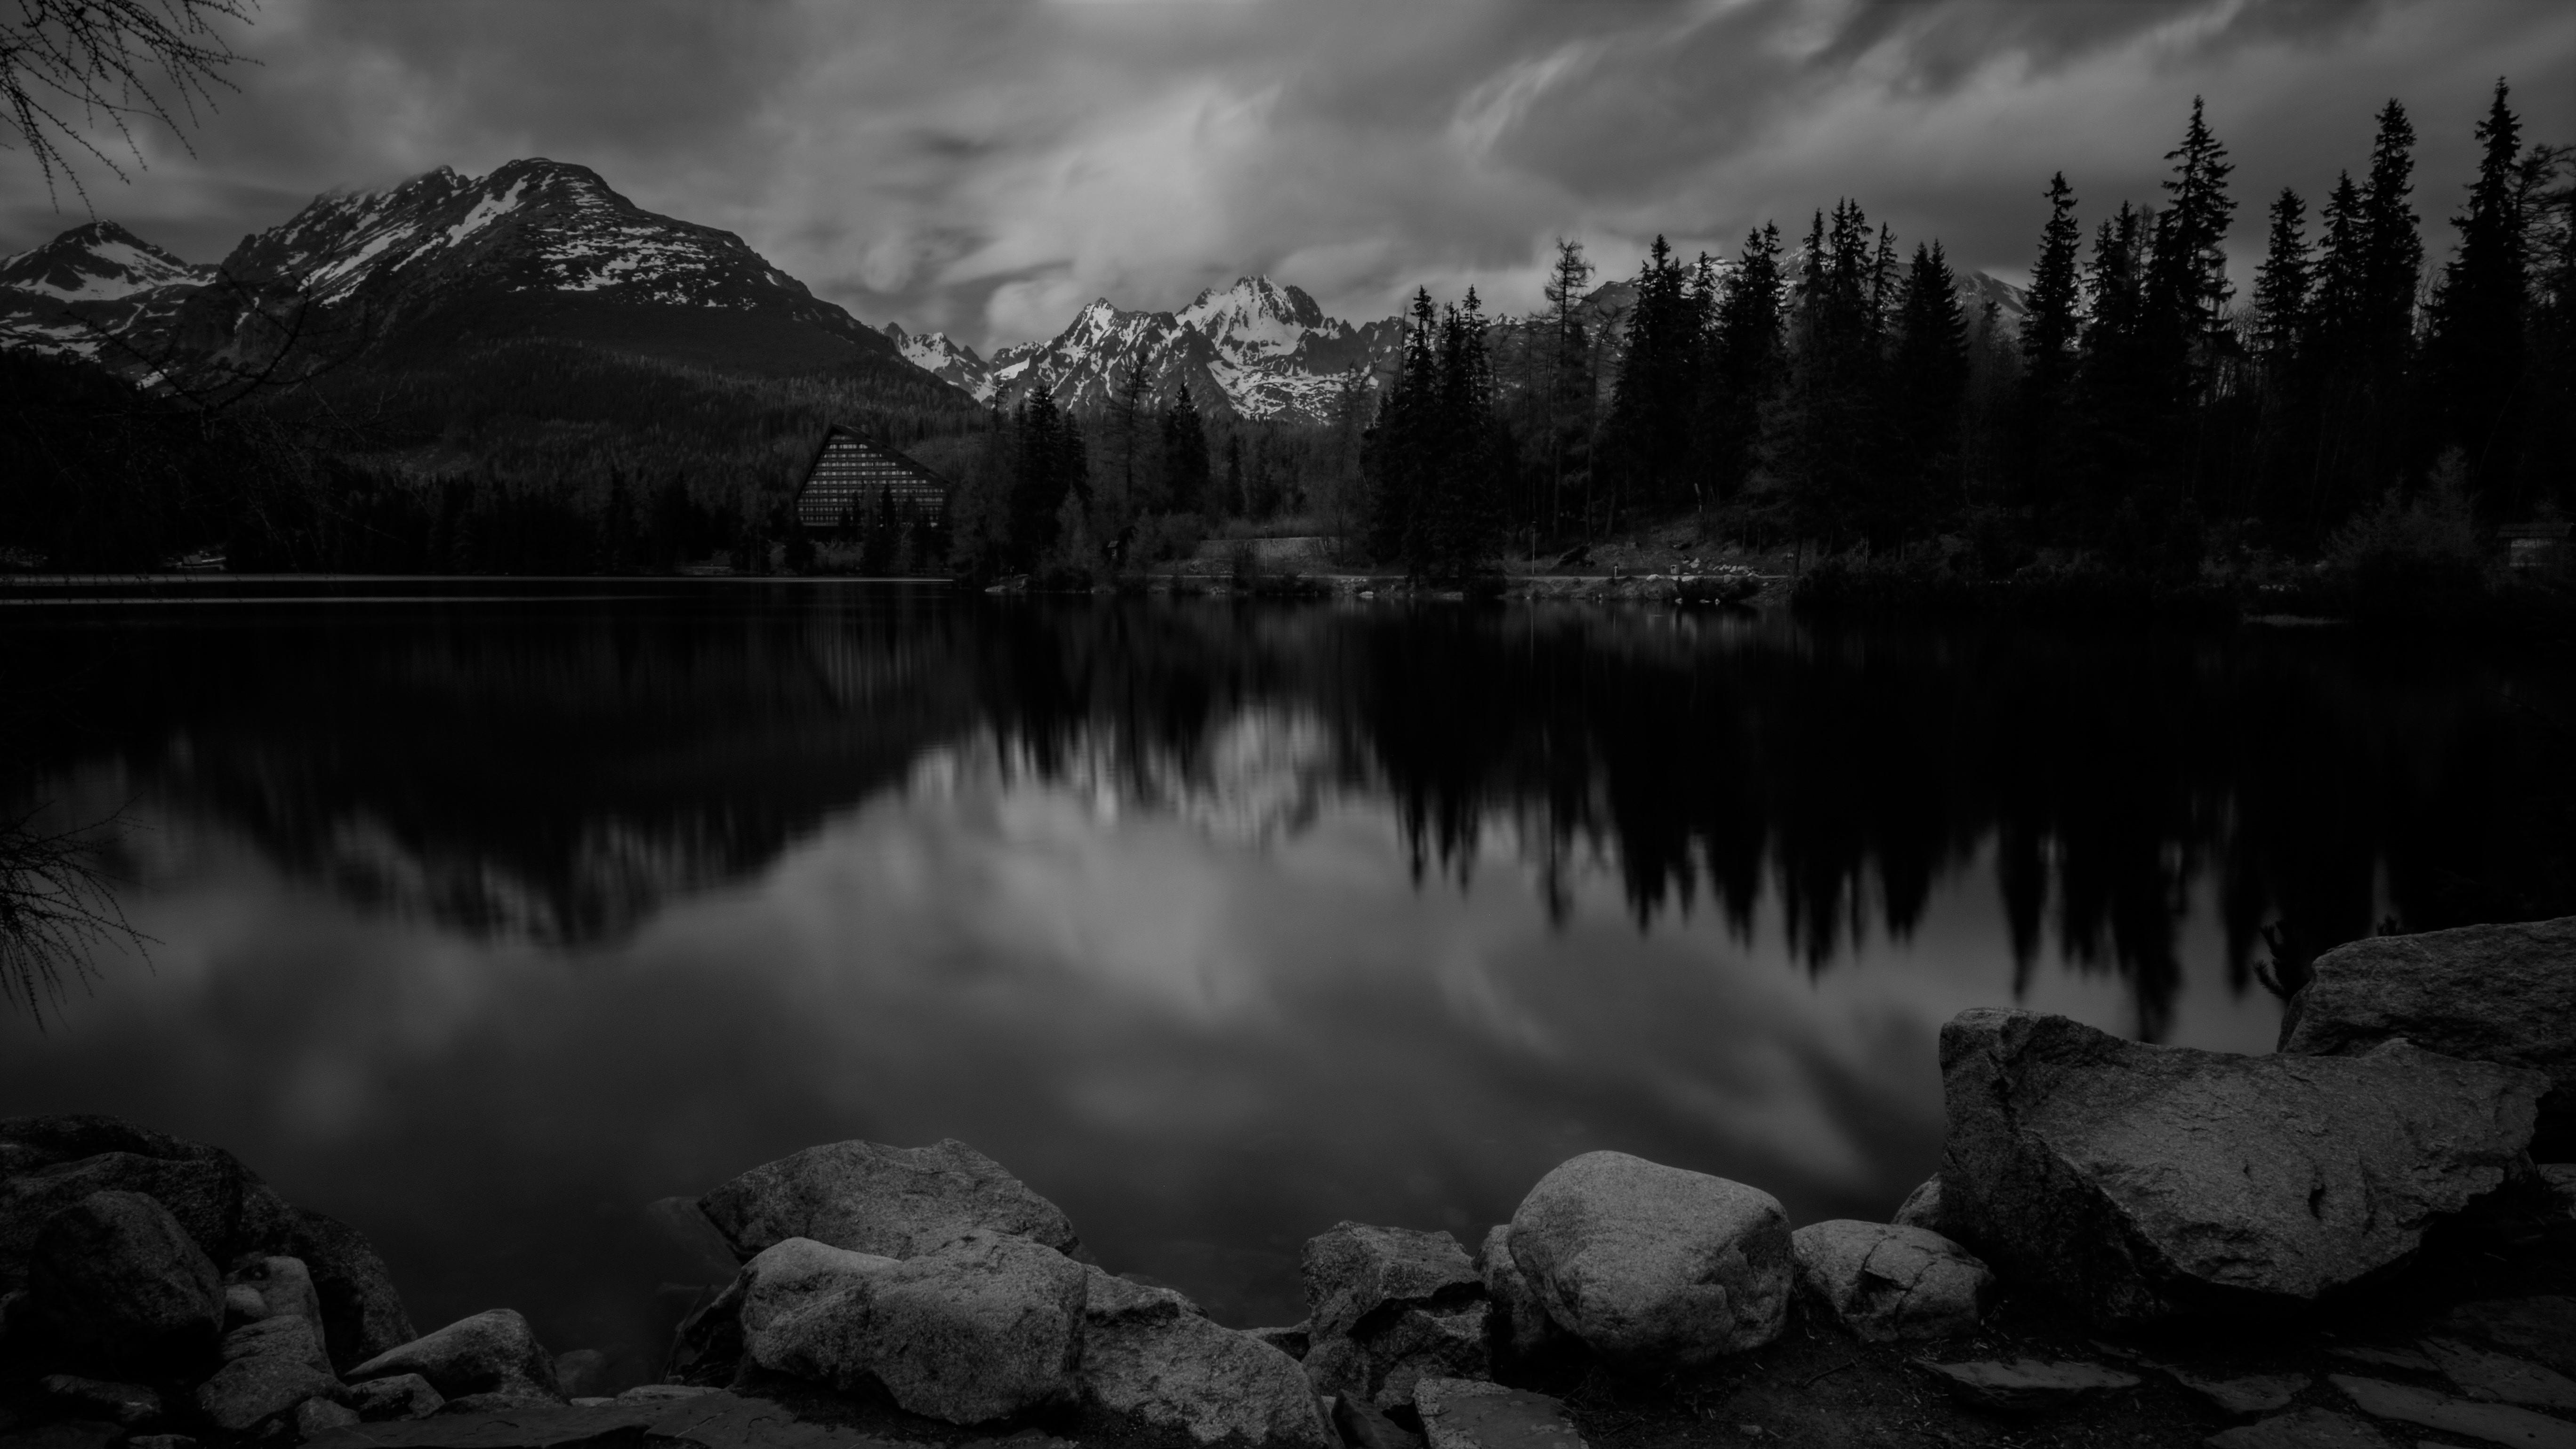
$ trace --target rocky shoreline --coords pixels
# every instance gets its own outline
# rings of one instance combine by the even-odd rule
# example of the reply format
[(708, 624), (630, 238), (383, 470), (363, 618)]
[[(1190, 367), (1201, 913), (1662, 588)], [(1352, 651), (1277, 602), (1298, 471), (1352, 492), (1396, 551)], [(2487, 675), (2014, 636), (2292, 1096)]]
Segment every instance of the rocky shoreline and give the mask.
[(2576, 919), (2364, 940), (2319, 957), (2269, 1056), (2138, 1045), (2061, 1018), (1987, 1008), (1961, 1013), (1940, 1034), (1947, 1135), (1941, 1169), (1885, 1221), (1798, 1225), (1760, 1188), (1602, 1150), (1559, 1164), (1472, 1248), (1446, 1233), (1345, 1221), (1308, 1241), (1301, 1260), (1308, 1318), (1272, 1329), (1221, 1327), (1177, 1289), (1100, 1265), (1058, 1208), (967, 1144), (819, 1144), (654, 1212), (740, 1268), (687, 1314), (655, 1383), (619, 1386), (596, 1351), (549, 1352), (520, 1314), (500, 1307), (421, 1334), (361, 1233), (287, 1203), (228, 1153), (102, 1116), (0, 1120), (0, 1449), (520, 1449), (581, 1445), (1083, 1444), (1262, 1449), (1665, 1449), (1722, 1444), (2208, 1444), (2223, 1449), (2576, 1444)]

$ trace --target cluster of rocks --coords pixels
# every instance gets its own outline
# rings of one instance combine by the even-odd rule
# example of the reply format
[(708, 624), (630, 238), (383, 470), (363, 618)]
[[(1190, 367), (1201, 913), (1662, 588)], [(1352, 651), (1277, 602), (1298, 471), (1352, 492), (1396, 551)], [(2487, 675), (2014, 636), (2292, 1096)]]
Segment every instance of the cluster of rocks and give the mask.
[[(2576, 934), (2576, 920), (2358, 943), (2320, 957), (2272, 1055), (2244, 1056), (2132, 1043), (2062, 1018), (1995, 1009), (1961, 1013), (1940, 1034), (1948, 1132), (1940, 1168), (1889, 1220), (1792, 1224), (1779, 1201), (1754, 1186), (1602, 1150), (1549, 1171), (1473, 1251), (1448, 1233), (1344, 1221), (1307, 1242), (1300, 1263), (1308, 1317), (1292, 1327), (1232, 1330), (1171, 1287), (1104, 1270), (1057, 1207), (964, 1143), (819, 1145), (653, 1211), (740, 1266), (679, 1325), (664, 1383), (613, 1398), (568, 1396), (566, 1369), (508, 1309), (415, 1336), (374, 1257), (348, 1229), (289, 1208), (228, 1157), (99, 1119), (0, 1124), (0, 1260), (11, 1343), (41, 1338), (65, 1361), (46, 1389), (143, 1449), (156, 1429), (337, 1449), (503, 1443), (429, 1425), (495, 1415), (550, 1444), (618, 1431), (678, 1437), (662, 1416), (677, 1396), (703, 1396), (693, 1424), (748, 1424), (763, 1386), (788, 1381), (959, 1426), (1086, 1422), (1154, 1437), (1267, 1449), (1583, 1449), (1566, 1407), (1528, 1387), (1569, 1363), (1661, 1376), (1717, 1365), (1774, 1344), (1796, 1319), (1900, 1352), (1967, 1406), (2023, 1415), (2167, 1383), (2238, 1426), (2209, 1439), (2222, 1449), (2385, 1444), (2384, 1423), (2506, 1444), (2576, 1447), (2576, 1301), (2540, 1296), (2456, 1304), (2404, 1341), (2335, 1345), (2332, 1373), (2247, 1372), (2108, 1346), (2139, 1331), (2178, 1324), (2306, 1323), (2384, 1290), (2439, 1232), (2506, 1200), (2576, 1199), (2576, 1169), (2533, 1160), (2576, 1136)], [(2005, 1289), (2071, 1314), (2116, 1362), (1961, 1355)], [(587, 1413), (595, 1431), (543, 1426)]]

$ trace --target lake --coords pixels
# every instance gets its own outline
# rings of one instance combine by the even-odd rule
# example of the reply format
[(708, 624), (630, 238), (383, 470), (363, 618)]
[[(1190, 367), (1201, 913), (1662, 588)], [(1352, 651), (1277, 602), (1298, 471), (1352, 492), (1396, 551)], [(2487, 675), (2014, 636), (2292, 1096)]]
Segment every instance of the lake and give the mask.
[(2562, 911), (2572, 838), (2566, 726), (2576, 708), (2566, 656), (2319, 629), (1812, 628), (1775, 612), (993, 600), (897, 586), (712, 583), (538, 596), (0, 609), (14, 796), (62, 826), (120, 817), (121, 906), (148, 946), (107, 951), (55, 1008), (0, 1016), (0, 1113), (106, 1111), (232, 1149), (291, 1198), (358, 1224), (381, 1248), (423, 1329), (493, 1305), (526, 1310), (551, 1348), (604, 1347), (647, 1365), (709, 1267), (659, 1235), (643, 1208), (817, 1141), (971, 1142), (1060, 1204), (1106, 1265), (1177, 1284), (1235, 1325), (1295, 1321), (1299, 1244), (1341, 1218), (1451, 1230), (1470, 1245), (1558, 1160), (1604, 1146), (1756, 1183), (1797, 1221), (1887, 1214), (1936, 1164), (1942, 1127), (1935, 1031), (1962, 1007), (2015, 1003), (2169, 1043), (2265, 1051), (2280, 1019), (2257, 965), (2369, 933)]

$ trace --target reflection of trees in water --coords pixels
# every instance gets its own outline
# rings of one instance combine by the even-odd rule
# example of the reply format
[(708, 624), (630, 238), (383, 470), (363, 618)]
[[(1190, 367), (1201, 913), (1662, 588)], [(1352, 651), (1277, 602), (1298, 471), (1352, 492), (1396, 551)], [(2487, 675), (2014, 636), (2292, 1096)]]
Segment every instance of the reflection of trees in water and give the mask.
[[(2573, 910), (2564, 777), (2549, 739), (2506, 701), (2517, 672), (2444, 645), (2355, 636), (2003, 630), (1835, 633), (1654, 615), (1535, 611), (1372, 613), (1201, 610), (1030, 612), (996, 624), (988, 682), (1033, 750), (1110, 730), (1139, 755), (1178, 749), (1259, 700), (1291, 699), (1335, 728), (1349, 785), (1386, 794), (1422, 869), (1464, 872), (1498, 822), (1521, 832), (1552, 906), (1566, 908), (1568, 861), (1610, 861), (1641, 924), (1705, 901), (1748, 935), (1767, 897), (1795, 951), (1821, 970), (1875, 921), (1901, 939), (1920, 923), (1935, 886), (1989, 853), (2022, 976), (2050, 946), (2080, 969), (2114, 970), (2131, 982), (2144, 1032), (2162, 1032), (2180, 979), (2178, 931), (2195, 891), (2212, 899), (2235, 987), (2247, 986), (2261, 928), (2276, 920), (2309, 951), (2366, 934), (2391, 915), (2409, 930)], [(2524, 667), (2524, 688), (2565, 689), (2563, 671)]]
[(2267, 925), (2304, 953), (2364, 934), (2391, 914), (2409, 929), (2574, 910), (2563, 751), (2524, 700), (2558, 711), (2564, 671), (2348, 634), (1822, 630), (1670, 614), (1086, 604), (991, 605), (864, 591), (791, 591), (593, 610), (289, 613), (244, 630), (235, 615), (165, 615), (123, 628), (22, 629), (10, 640), (14, 677), (81, 680), (26, 756), (41, 770), (111, 762), (143, 789), (241, 828), (285, 866), (377, 908), (416, 912), (477, 933), (576, 944), (622, 933), (670, 897), (755, 873), (828, 815), (885, 790), (971, 767), (1002, 783), (1035, 776), (1252, 841), (1303, 828), (1327, 792), (1384, 799), (1423, 873), (1463, 874), (1499, 831), (1518, 844), (1553, 910), (1569, 910), (1576, 871), (1613, 870), (1638, 922), (1709, 908), (1747, 935), (1768, 920), (1819, 970), (1871, 927), (1906, 937), (1942, 882), (1990, 866), (2022, 972), (2049, 952), (2130, 981), (2146, 1031), (2161, 1030), (2179, 981), (2179, 923), (2195, 898), (2214, 908), (2239, 990)]
[(116, 898), (108, 858), (124, 827), (119, 819), (70, 830), (49, 830), (38, 823), (44, 812), (36, 809), (0, 824), (0, 995), (42, 1026), (47, 1006), (59, 1007), (67, 986), (86, 986), (95, 975), (95, 951), (118, 943), (140, 949), (147, 940), (129, 924)]

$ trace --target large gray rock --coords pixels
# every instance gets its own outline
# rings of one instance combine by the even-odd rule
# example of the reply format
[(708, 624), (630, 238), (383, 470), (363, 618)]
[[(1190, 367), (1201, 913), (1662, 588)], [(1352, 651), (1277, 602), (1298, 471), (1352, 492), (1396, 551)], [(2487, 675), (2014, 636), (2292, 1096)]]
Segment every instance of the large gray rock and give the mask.
[(2444, 1058), (2395, 1041), (2356, 1057), (2245, 1056), (2129, 1042), (2062, 1017), (1980, 1008), (1955, 1017), (1940, 1034), (1948, 1124), (1942, 1171), (1943, 1216), (1953, 1235), (2008, 1277), (2062, 1295), (2104, 1325), (2144, 1323), (2196, 1311), (2253, 1310), (2304, 1303), (2404, 1261), (2420, 1244), (2428, 1226), (2501, 1186), (2526, 1146), (2545, 1077), (2531, 1070)]
[(2576, 1410), (2576, 1381), (2551, 1369), (2453, 1339), (2435, 1337), (2424, 1341), (2424, 1348), (2446, 1377), (2472, 1398), (2498, 1401), (2555, 1411)]
[(54, 1213), (33, 1242), (28, 1268), (29, 1298), (40, 1317), (78, 1355), (105, 1364), (182, 1363), (203, 1357), (214, 1345), (222, 1325), (224, 1301), (220, 1273), (175, 1217), (154, 1198), (127, 1191), (98, 1191)]
[(290, 1205), (229, 1153), (101, 1115), (0, 1119), (0, 1294), (22, 1282), (35, 1235), (49, 1215), (97, 1190), (137, 1191), (163, 1203), (208, 1256), (221, 1265), (247, 1254), (292, 1256), (305, 1263), (313, 1279), (336, 1362), (345, 1367), (417, 1336), (381, 1261), (363, 1236), (334, 1218)]
[(1428, 1378), (1417, 1387), (1414, 1406), (1423, 1424), (1430, 1449), (1585, 1449), (1585, 1443), (1560, 1402), (1548, 1396), (1482, 1381)]
[(2334, 948), (2316, 958), (2310, 980), (2292, 999), (2284, 1015), (2279, 1050), (2302, 1055), (2353, 1055), (2400, 1037), (2423, 1049), (2451, 1057), (2533, 1068), (2549, 1075), (2552, 1085), (2541, 1108), (2540, 1138), (2544, 1150), (2560, 1143), (2576, 1149), (2576, 916), (2552, 920), (2367, 938)]
[(1411, 1404), (1413, 1385), (1424, 1376), (1478, 1378), (1490, 1373), (1489, 1312), (1483, 1279), (1459, 1243), (1449, 1234), (1345, 1222), (1307, 1241), (1301, 1256), (1301, 1272), (1309, 1311), (1309, 1347), (1302, 1364), (1315, 1392), (1356, 1397), (1383, 1409)]
[(2310, 1407), (2219, 1432), (2203, 1441), (2207, 1449), (2395, 1449), (2394, 1443), (2365, 1421), (2326, 1409)]
[(1799, 1286), (1809, 1300), (1856, 1337), (1871, 1342), (1942, 1338), (1976, 1331), (1992, 1294), (1995, 1280), (1985, 1265), (1952, 1240), (1926, 1229), (1851, 1220), (1831, 1220), (1797, 1229), (1791, 1236)]
[(164, 1407), (160, 1395), (149, 1386), (62, 1374), (46, 1375), (40, 1383), (48, 1398), (77, 1417), (111, 1419), (129, 1429), (161, 1417)]
[(2518, 1298), (2478, 1300), (2457, 1305), (2440, 1316), (2432, 1326), (2440, 1333), (2471, 1339), (2548, 1366), (2561, 1373), (2576, 1377), (2576, 1297), (2561, 1295), (2537, 1295)]
[(1793, 1280), (1790, 1232), (1778, 1200), (1748, 1185), (1601, 1150), (1570, 1160), (1547, 1173), (1523, 1200), (1510, 1223), (1512, 1253), (1553, 1320), (1598, 1353), (1614, 1359), (1696, 1364), (1772, 1342), (1784, 1326)]
[(242, 1433), (292, 1411), (310, 1399), (344, 1400), (348, 1392), (334, 1376), (311, 1322), (289, 1314), (247, 1324), (225, 1335), (222, 1347), (224, 1364), (197, 1388), (194, 1400), (201, 1415), (227, 1433)]
[(1073, 1397), (1087, 1287), (1085, 1266), (1021, 1236), (973, 1231), (922, 1257), (890, 1263), (809, 1241), (778, 1244), (748, 1266), (741, 1318), (745, 1357), (761, 1368), (849, 1389), (874, 1381), (908, 1411), (960, 1424), (981, 1423), (1068, 1401)]
[(439, 1412), (446, 1400), (419, 1374), (406, 1373), (363, 1381), (350, 1387), (350, 1405), (366, 1422), (426, 1419)]
[(1922, 1367), (1940, 1378), (1956, 1397), (1975, 1406), (2006, 1412), (2031, 1413), (2064, 1408), (2087, 1399), (2136, 1388), (2142, 1382), (2136, 1375), (2090, 1363), (2021, 1359), (2009, 1361), (1925, 1362)]
[(1480, 1248), (1476, 1264), (1491, 1303), (1493, 1342), (1507, 1360), (1524, 1361), (1541, 1356), (1575, 1341), (1550, 1318), (1536, 1290), (1511, 1253), (1509, 1224), (1500, 1224), (1490, 1228)]
[(416, 1373), (449, 1400), (496, 1393), (530, 1401), (563, 1402), (554, 1381), (553, 1360), (521, 1314), (508, 1308), (475, 1314), (378, 1355), (348, 1371), (351, 1382)]
[(1900, 1205), (1890, 1221), (1896, 1225), (1923, 1228), (1937, 1233), (1943, 1231), (1941, 1212), (1941, 1183), (1937, 1174), (1917, 1186)]
[(318, 1295), (308, 1269), (298, 1258), (274, 1255), (247, 1259), (225, 1278), (228, 1317), (237, 1322), (255, 1322), (278, 1316), (299, 1317), (310, 1323), (327, 1349), (327, 1330)]
[(2329, 1375), (2330, 1382), (2369, 1415), (2494, 1443), (2538, 1449), (2576, 1449), (2576, 1423), (2510, 1405), (2463, 1400), (2413, 1386), (2349, 1375)]
[(820, 1145), (750, 1170), (700, 1198), (700, 1208), (743, 1261), (789, 1238), (803, 1238), (858, 1252), (903, 1259), (924, 1255), (973, 1230), (1015, 1235), (1066, 1254), (1079, 1254), (1080, 1244), (1063, 1213), (992, 1160), (953, 1138), (925, 1148), (895, 1148), (857, 1140)]
[(1078, 1379), (1082, 1401), (1095, 1411), (1150, 1428), (1182, 1430), (1200, 1444), (1231, 1443), (1278, 1449), (1340, 1449), (1299, 1361), (1245, 1333), (1221, 1327), (1201, 1315), (1178, 1292), (1139, 1285), (1091, 1268), (1088, 1272)]

